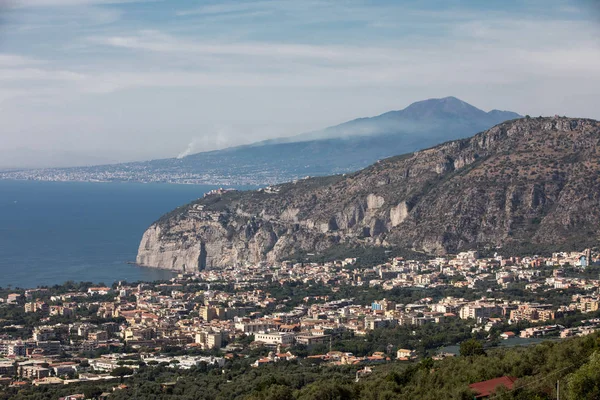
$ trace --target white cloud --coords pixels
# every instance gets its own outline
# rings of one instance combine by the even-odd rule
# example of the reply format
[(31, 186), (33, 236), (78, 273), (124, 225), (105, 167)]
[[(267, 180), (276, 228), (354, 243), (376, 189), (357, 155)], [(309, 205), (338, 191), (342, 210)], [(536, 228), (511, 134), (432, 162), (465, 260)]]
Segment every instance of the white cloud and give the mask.
[(146, 1), (153, 1), (151, 0), (5, 0), (4, 5), (10, 8), (35, 8), (58, 7), (90, 6), (91, 5), (111, 5), (127, 3), (132, 3)]
[(181, 10), (176, 13), (179, 16), (202, 15), (208, 15), (212, 16), (220, 14), (239, 13), (243, 13), (261, 11), (281, 3), (270, 1), (254, 1), (256, 2), (236, 3), (225, 3), (210, 4), (199, 7), (193, 9)]
[[(214, 3), (190, 10), (169, 9), (160, 22), (150, 24), (119, 8), (116, 0), (34, 0), (21, 3), (18, 13), (25, 25), (11, 24), (9, 44), (0, 55), (0, 116), (3, 120), (3, 132), (10, 137), (0, 147), (44, 143), (126, 149), (132, 154), (175, 155), (190, 144), (195, 151), (297, 133), (350, 119), (399, 108), (422, 98), (455, 95), (480, 107), (512, 109), (525, 114), (573, 114), (599, 117), (593, 100), (600, 90), (600, 34), (598, 25), (571, 13), (528, 19), (503, 12), (485, 14), (474, 10), (439, 11), (407, 8), (397, 13), (400, 6), (368, 7), (360, 0), (348, 2), (318, 1), (310, 3), (278, 0), (274, 1)], [(272, 25), (253, 24), (251, 16), (273, 14)], [(239, 23), (224, 23), (222, 18), (240, 18)], [(41, 30), (28, 35), (25, 27)], [(45, 11), (49, 7), (63, 7), (58, 11)], [(88, 11), (96, 13), (94, 18), (86, 17)], [(358, 26), (357, 32), (345, 26)]]
[(13, 54), (0, 54), (0, 67), (17, 67), (34, 65), (44, 63), (44, 61), (24, 56)]
[[(235, 14), (251, 16), (258, 12), (266, 11), (270, 13), (275, 12), (281, 12), (294, 13), (296, 17), (304, 17), (307, 11), (314, 14), (316, 10), (334, 7), (339, 7), (341, 4), (346, 9), (354, 9), (362, 3), (354, 1), (346, 1), (342, 4), (332, 0), (303, 0), (301, 3), (294, 0), (261, 0), (257, 1), (251, 1), (239, 2), (225, 1), (206, 4), (195, 8), (180, 10), (175, 13), (179, 16), (204, 16), (213, 17), (225, 14)], [(363, 11), (368, 8), (360, 6)]]
[[(137, 50), (146, 50), (156, 52), (216, 55), (260, 56), (277, 57), (317, 58), (324, 59), (346, 59), (349, 53), (359, 50), (359, 48), (347, 48), (328, 46), (320, 46), (297, 44), (260, 43), (214, 43), (199, 41), (193, 41), (177, 38), (155, 31), (144, 31), (137, 35), (127, 36), (99, 37), (91, 38), (96, 43)], [(356, 54), (351, 57), (356, 58)]]
[[(127, 63), (120, 62), (118, 66), (107, 63), (82, 65), (76, 71), (47, 64), (44, 69), (38, 65), (17, 69), (8, 67), (42, 62), (15, 55), (0, 56), (0, 81), (63, 81), (69, 83), (72, 90), (82, 93), (108, 93), (129, 88), (210, 87), (271, 87), (294, 88), (312, 87), (333, 88), (377, 86), (398, 87), (432, 85), (468, 85), (513, 84), (544, 77), (567, 79), (575, 72), (599, 79), (600, 64), (599, 47), (592, 42), (577, 38), (579, 45), (567, 47), (556, 45), (573, 27), (572, 22), (553, 23), (552, 41), (537, 40), (530, 35), (547, 27), (541, 21), (497, 21), (481, 31), (478, 23), (459, 24), (456, 29), (456, 36), (435, 43), (411, 42), (386, 43), (387, 47), (355, 45), (312, 45), (293, 43), (261, 42), (221, 42), (170, 35), (156, 30), (145, 30), (132, 34), (117, 36), (94, 36), (85, 40), (84, 52), (103, 47), (128, 50), (118, 56)], [(516, 36), (531, 37), (516, 43), (512, 42)], [(486, 45), (491, 39), (496, 41), (494, 46)], [(505, 41), (501, 40), (504, 31), (508, 31)]]
[(85, 75), (69, 71), (59, 70), (51, 70), (36, 68), (21, 68), (17, 69), (11, 68), (0, 69), (0, 80), (11, 81), (56, 81), (68, 81), (75, 82), (85, 80)]

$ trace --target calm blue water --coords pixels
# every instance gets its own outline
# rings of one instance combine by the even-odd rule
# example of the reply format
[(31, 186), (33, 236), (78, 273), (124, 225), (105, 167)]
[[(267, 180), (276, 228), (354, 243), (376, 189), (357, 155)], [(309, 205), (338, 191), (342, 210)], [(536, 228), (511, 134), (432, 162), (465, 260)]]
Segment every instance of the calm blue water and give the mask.
[(111, 283), (118, 280), (132, 281), (166, 279), (172, 276), (171, 272), (125, 264), (129, 261), (134, 261), (141, 236), (146, 228), (163, 214), (178, 206), (200, 197), (215, 187), (199, 185), (140, 184), (128, 183), (85, 183), (18, 181), (0, 181), (0, 287), (32, 287), (62, 283), (68, 280)]

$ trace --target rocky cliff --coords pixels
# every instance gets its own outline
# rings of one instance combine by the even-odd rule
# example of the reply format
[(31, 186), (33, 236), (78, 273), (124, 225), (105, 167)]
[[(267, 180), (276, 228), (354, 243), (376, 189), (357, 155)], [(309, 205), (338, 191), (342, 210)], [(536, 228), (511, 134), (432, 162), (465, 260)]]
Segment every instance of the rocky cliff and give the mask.
[(299, 251), (321, 252), (335, 245), (364, 246), (398, 246), (438, 254), (484, 245), (488, 246), (586, 244), (597, 241), (600, 229), (600, 123), (591, 119), (551, 118), (525, 118), (503, 123), (467, 139), (445, 143), (429, 149), (383, 160), (354, 174), (300, 180), (256, 191), (212, 194), (163, 216), (144, 233), (136, 261), (142, 265), (180, 270), (192, 270), (222, 266), (237, 263), (282, 260)]

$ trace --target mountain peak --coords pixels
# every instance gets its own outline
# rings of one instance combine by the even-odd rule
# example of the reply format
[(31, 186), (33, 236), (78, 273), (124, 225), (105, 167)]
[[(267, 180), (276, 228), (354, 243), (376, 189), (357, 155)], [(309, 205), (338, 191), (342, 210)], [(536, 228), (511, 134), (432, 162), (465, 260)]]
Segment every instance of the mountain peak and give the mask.
[(399, 112), (403, 117), (420, 118), (453, 118), (457, 117), (462, 118), (481, 118), (487, 113), (453, 96), (449, 96), (442, 98), (433, 98), (413, 103)]
[(417, 105), (422, 104), (426, 104), (430, 105), (441, 104), (454, 105), (475, 107), (460, 99), (456, 97), (452, 96), (448, 96), (440, 98), (431, 98), (419, 101), (414, 102), (406, 108)]
[(437, 98), (432, 98), (421, 101), (419, 102), (425, 102), (438, 103), (447, 104), (464, 105), (471, 106), (468, 103), (453, 96), (445, 96), (447, 97)]
[(507, 111), (503, 110), (493, 109), (487, 113), (490, 117), (495, 118), (507, 120), (510, 119), (515, 119), (520, 118), (523, 116), (519, 114), (511, 111)]

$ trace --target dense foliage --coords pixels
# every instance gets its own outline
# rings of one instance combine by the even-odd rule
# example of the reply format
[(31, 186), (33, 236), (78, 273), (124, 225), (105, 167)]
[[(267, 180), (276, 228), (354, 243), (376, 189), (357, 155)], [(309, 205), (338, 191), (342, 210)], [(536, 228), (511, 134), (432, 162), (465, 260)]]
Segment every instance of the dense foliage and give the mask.
[[(303, 400), (348, 399), (372, 400), (395, 399), (473, 399), (473, 394), (467, 386), (472, 383), (504, 376), (518, 377), (513, 390), (498, 390), (494, 399), (556, 399), (556, 382), (560, 381), (560, 398), (572, 400), (597, 399), (600, 393), (600, 333), (585, 337), (556, 342), (545, 342), (537, 346), (483, 351), (475, 342), (469, 341), (465, 346), (464, 355), (437, 361), (428, 358), (412, 363), (392, 363), (374, 366), (372, 374), (355, 382), (356, 366), (329, 366), (305, 360), (279, 363), (253, 368), (247, 359), (234, 359), (222, 369), (204, 365), (188, 370), (177, 370), (165, 366), (143, 367), (131, 378), (126, 378), (127, 389), (111, 391), (109, 399), (163, 399), (167, 400), (210, 399), (274, 400), (293, 399)], [(9, 388), (0, 394), (0, 399), (53, 399), (69, 393), (100, 393), (99, 389), (109, 391), (116, 382), (45, 387)]]

